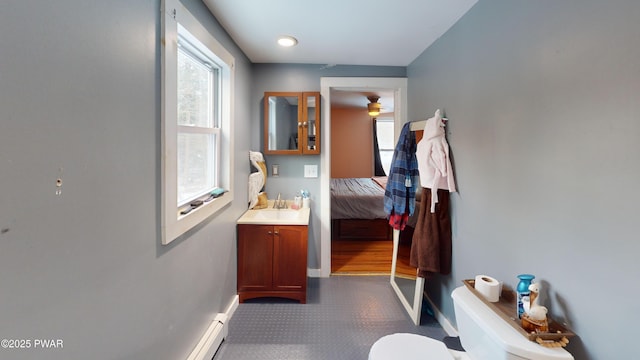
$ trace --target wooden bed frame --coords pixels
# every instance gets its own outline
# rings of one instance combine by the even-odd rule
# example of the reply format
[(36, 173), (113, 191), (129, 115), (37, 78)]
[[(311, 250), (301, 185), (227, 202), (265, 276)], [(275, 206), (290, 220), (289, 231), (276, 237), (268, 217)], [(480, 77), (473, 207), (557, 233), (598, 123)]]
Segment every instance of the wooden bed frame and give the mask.
[(387, 219), (332, 219), (332, 240), (352, 240), (356, 239), (369, 240), (392, 240), (392, 229)]

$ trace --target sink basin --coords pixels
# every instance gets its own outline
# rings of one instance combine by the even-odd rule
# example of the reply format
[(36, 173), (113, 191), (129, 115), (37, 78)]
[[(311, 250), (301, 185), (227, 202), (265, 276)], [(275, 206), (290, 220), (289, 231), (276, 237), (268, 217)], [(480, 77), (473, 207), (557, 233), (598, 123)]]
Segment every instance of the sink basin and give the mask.
[(253, 224), (276, 225), (308, 225), (309, 221), (310, 209), (306, 208), (297, 210), (291, 209), (274, 209), (271, 207), (257, 210), (247, 210), (237, 221), (238, 224)]
[(299, 210), (282, 209), (278, 210), (256, 210), (255, 213), (254, 218), (258, 220), (295, 220), (301, 215)]

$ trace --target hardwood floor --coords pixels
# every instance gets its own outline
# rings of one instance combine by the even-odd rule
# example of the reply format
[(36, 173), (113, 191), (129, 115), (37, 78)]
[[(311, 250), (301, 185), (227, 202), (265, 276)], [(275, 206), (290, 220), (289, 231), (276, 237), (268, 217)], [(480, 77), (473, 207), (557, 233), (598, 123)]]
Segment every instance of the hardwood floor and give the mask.
[[(334, 240), (331, 245), (332, 249), (332, 256), (331, 260), (332, 274), (347, 275), (390, 275), (391, 271), (393, 248), (393, 244), (392, 240)], [(409, 265), (410, 244), (400, 243), (397, 269), (396, 274), (404, 277), (415, 278), (416, 273), (416, 269)]]

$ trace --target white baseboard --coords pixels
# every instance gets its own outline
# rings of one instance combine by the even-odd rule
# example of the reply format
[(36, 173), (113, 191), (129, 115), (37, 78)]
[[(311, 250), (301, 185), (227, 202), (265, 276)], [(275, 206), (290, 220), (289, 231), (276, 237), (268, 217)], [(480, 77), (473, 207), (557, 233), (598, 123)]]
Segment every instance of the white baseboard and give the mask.
[(309, 268), (308, 267), (307, 272), (308, 277), (316, 278), (323, 277), (322, 274), (321, 269), (313, 269)]
[(226, 309), (224, 313), (218, 313), (214, 318), (191, 353), (187, 358), (187, 360), (207, 360), (212, 359), (224, 339), (228, 333), (228, 321), (234, 313), (239, 304), (239, 296), (235, 295)]
[(450, 336), (457, 337), (458, 335), (457, 329), (456, 329), (444, 315), (435, 305), (429, 297), (425, 291), (423, 295), (425, 299), (429, 302), (430, 306), (434, 313), (435, 318), (442, 327), (449, 337)]
[(239, 305), (239, 296), (235, 295), (232, 299), (229, 304), (225, 310), (225, 314), (228, 318), (229, 320), (232, 317)]

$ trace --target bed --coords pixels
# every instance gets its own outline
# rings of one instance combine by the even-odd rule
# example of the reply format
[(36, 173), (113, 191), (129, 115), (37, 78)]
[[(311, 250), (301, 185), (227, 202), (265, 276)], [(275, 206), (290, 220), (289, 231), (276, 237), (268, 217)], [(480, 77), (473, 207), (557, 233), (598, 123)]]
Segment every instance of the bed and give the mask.
[(338, 240), (343, 239), (391, 239), (391, 229), (388, 224), (384, 210), (384, 195), (387, 177), (375, 177), (373, 178), (331, 178), (331, 213), (333, 238)]

